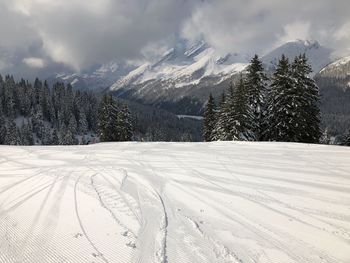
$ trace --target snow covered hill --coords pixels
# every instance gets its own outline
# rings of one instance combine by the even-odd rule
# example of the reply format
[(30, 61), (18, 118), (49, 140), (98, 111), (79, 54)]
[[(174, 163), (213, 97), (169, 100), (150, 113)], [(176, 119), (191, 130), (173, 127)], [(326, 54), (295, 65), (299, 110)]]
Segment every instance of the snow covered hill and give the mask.
[(0, 147), (0, 262), (33, 262), (37, 263), (58, 262), (187, 262), (282, 263), (325, 262), (340, 263), (350, 262), (350, 148), (342, 147), (300, 144), (219, 142), (215, 143), (115, 143), (70, 147)]
[(119, 80), (111, 86), (111, 90), (116, 90), (130, 86), (146, 83), (153, 82), (164, 82), (163, 86), (177, 88), (197, 84), (205, 78), (213, 76), (219, 77), (219, 80), (228, 78), (232, 75), (242, 71), (247, 65), (249, 61), (249, 56), (241, 56), (237, 54), (227, 54), (220, 56), (215, 49), (211, 47), (202, 41), (194, 43), (180, 42), (173, 48), (164, 53), (161, 57), (154, 62), (148, 62), (142, 65), (138, 68), (132, 71), (127, 75)]
[[(56, 74), (54, 78), (71, 84), (77, 88), (102, 89), (110, 87), (112, 91), (137, 88), (141, 94), (151, 88), (173, 88), (188, 87), (209, 81), (208, 85), (216, 85), (229, 78), (233, 75), (241, 72), (245, 69), (250, 60), (252, 55), (232, 53), (222, 54), (212, 47), (203, 41), (191, 43), (182, 39), (172, 48), (165, 52), (162, 56), (147, 60), (143, 64), (136, 66), (124, 61), (111, 60), (108, 64), (98, 65), (90, 70), (83, 73), (66, 73)], [(331, 50), (322, 46), (316, 41), (312, 41), (296, 40), (282, 45), (264, 56), (263, 60), (267, 67), (274, 67), (283, 53), (291, 59), (302, 53), (306, 53), (315, 73), (331, 62), (330, 56)]]
[[(342, 79), (350, 78), (350, 56), (346, 56), (328, 65), (322, 69), (319, 73), (320, 76), (324, 77), (328, 77)], [(350, 88), (350, 81), (348, 85)]]
[(266, 55), (262, 58), (263, 62), (269, 67), (274, 67), (278, 64), (278, 60), (283, 54), (287, 57), (292, 61), (297, 56), (301, 54), (305, 54), (309, 61), (308, 61), (311, 65), (313, 70), (313, 74), (317, 74), (318, 72), (332, 61), (331, 56), (332, 50), (319, 44), (317, 41), (301, 40), (294, 41), (288, 42), (281, 46), (275, 49)]
[(113, 83), (130, 72), (130, 71), (135, 69), (135, 66), (131, 65), (126, 62), (122, 61), (111, 60), (110, 62), (102, 65), (97, 65), (91, 69), (80, 73), (74, 72), (64, 73), (57, 73), (49, 79), (50, 82), (61, 81), (67, 84), (71, 84), (74, 88), (79, 89), (99, 91), (106, 89)]
[[(191, 42), (181, 39), (175, 46), (160, 56), (149, 58), (139, 65), (132, 65), (128, 62), (111, 61), (105, 65), (99, 66), (90, 71), (83, 74), (74, 73), (57, 75), (56, 79), (72, 84), (74, 88), (84, 88), (98, 90), (111, 90), (116, 95), (122, 98), (168, 110), (176, 114), (189, 115), (202, 115), (203, 106), (210, 92), (217, 98), (222, 91), (227, 89), (231, 81), (235, 81), (246, 68), (253, 54), (221, 53), (216, 49), (203, 41)], [(332, 51), (315, 41), (297, 40), (283, 44), (261, 58), (267, 68), (272, 70), (283, 53), (292, 60), (299, 54), (305, 53), (309, 60), (315, 73), (332, 61), (330, 56)]]
[[(219, 56), (214, 48), (202, 41), (188, 46), (183, 43), (168, 51), (155, 63), (145, 63), (117, 81), (111, 86), (110, 90), (129, 89), (135, 87), (142, 93), (151, 88), (157, 87), (176, 88), (188, 86), (197, 85), (203, 81), (212, 79), (209, 85), (214, 86), (220, 83), (224, 80), (230, 78), (234, 75), (244, 71), (251, 58), (249, 55), (232, 54), (230, 53)], [(307, 41), (298, 40), (286, 43), (267, 54), (262, 59), (267, 68), (271, 68), (275, 67), (280, 57), (284, 54), (292, 60), (299, 55), (305, 53), (315, 73), (331, 62), (331, 54), (332, 50), (322, 46), (316, 41)]]

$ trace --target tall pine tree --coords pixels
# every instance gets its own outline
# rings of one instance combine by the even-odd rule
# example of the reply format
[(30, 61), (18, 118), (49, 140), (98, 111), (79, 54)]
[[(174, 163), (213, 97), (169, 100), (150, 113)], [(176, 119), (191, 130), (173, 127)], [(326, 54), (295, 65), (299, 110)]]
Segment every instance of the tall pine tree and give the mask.
[(267, 121), (266, 129), (264, 133), (265, 140), (278, 141), (283, 141), (292, 142), (296, 139), (295, 130), (299, 121), (296, 112), (298, 105), (298, 99), (295, 87), (295, 82), (292, 76), (292, 71), (288, 59), (283, 54), (273, 75), (271, 84), (268, 95), (268, 105), (266, 121)]
[(251, 109), (252, 114), (250, 117), (250, 122), (251, 126), (252, 136), (249, 140), (254, 140), (258, 141), (262, 139), (264, 128), (265, 117), (266, 109), (266, 104), (267, 80), (268, 80), (264, 71), (263, 65), (258, 56), (255, 55), (247, 69), (246, 81), (245, 84), (247, 89), (249, 106)]
[(234, 113), (233, 111), (234, 117), (234, 121), (232, 131), (234, 131), (233, 138), (235, 140), (248, 140), (253, 137), (250, 122), (252, 118), (252, 114), (251, 109), (248, 104), (248, 96), (245, 84), (241, 74), (239, 82), (234, 91), (233, 97)]
[(211, 93), (210, 93), (208, 101), (206, 105), (204, 113), (203, 126), (203, 137), (206, 142), (212, 141), (213, 137), (213, 133), (215, 128), (216, 123), (216, 119), (215, 104), (214, 99)]
[(318, 143), (320, 139), (321, 135), (320, 124), (320, 111), (319, 106), (320, 102), (319, 93), (318, 87), (314, 79), (309, 76), (312, 71), (311, 67), (308, 63), (305, 54), (303, 54), (295, 58), (294, 62), (292, 66), (293, 75), (295, 82), (296, 91), (296, 95), (298, 98), (298, 106), (297, 113), (299, 121), (299, 124), (296, 128), (297, 137), (295, 141), (307, 143)]

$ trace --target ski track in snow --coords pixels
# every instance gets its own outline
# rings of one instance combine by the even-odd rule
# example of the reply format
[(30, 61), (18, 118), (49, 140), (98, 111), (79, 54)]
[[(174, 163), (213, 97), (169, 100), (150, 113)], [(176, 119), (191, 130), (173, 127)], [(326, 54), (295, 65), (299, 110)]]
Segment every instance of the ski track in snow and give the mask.
[(169, 263), (174, 262), (266, 263), (275, 262), (298, 262), (345, 263), (350, 262), (350, 148), (343, 147), (299, 144), (219, 142), (215, 143), (109, 143), (87, 146), (57, 147), (18, 147), (0, 146), (0, 262), (8, 263), (17, 262), (86, 262), (90, 263), (137, 262)]

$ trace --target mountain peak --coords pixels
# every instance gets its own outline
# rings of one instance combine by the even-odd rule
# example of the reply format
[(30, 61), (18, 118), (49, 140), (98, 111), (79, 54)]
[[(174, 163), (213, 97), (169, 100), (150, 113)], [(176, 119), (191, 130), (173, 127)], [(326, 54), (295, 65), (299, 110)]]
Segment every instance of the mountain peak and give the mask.
[(299, 39), (297, 40), (288, 42), (275, 49), (263, 57), (262, 59), (265, 65), (269, 67), (274, 68), (277, 64), (280, 57), (284, 54), (288, 59), (293, 60), (297, 56), (301, 54), (305, 54), (309, 61), (312, 67), (314, 74), (318, 73), (318, 72), (332, 61), (331, 56), (332, 50), (321, 45), (320, 45), (318, 41), (314, 40), (303, 40)]

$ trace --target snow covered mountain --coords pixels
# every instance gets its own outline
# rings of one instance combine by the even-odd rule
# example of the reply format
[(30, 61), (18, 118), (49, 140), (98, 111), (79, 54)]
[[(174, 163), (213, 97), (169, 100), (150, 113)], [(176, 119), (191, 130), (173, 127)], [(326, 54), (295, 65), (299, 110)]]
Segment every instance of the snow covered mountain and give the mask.
[(136, 67), (125, 62), (119, 62), (115, 60), (112, 60), (108, 63), (94, 66), (89, 70), (85, 71), (81, 73), (72, 72), (66, 73), (57, 73), (49, 79), (51, 81), (55, 81), (59, 80), (67, 84), (71, 84), (74, 88), (80, 89), (97, 90), (97, 91), (106, 89), (113, 83), (129, 72)]
[(153, 62), (147, 62), (120, 79), (111, 86), (111, 90), (116, 90), (130, 86), (145, 83), (150, 87), (150, 83), (156, 84), (161, 82), (165, 86), (169, 88), (176, 88), (199, 84), (204, 79), (215, 75), (217, 83), (225, 79), (236, 73), (241, 72), (247, 65), (249, 61), (249, 56), (243, 56), (236, 54), (224, 54), (224, 56), (220, 56), (215, 49), (209, 46), (203, 41), (192, 44), (181, 41), (173, 48), (164, 53), (160, 58)]
[(266, 65), (270, 68), (274, 68), (277, 64), (279, 59), (283, 54), (291, 60), (293, 60), (297, 56), (301, 54), (305, 54), (309, 61), (312, 67), (313, 71), (313, 75), (318, 73), (318, 72), (332, 61), (331, 57), (332, 49), (330, 49), (321, 45), (316, 41), (302, 40), (297, 40), (295, 41), (288, 42), (281, 46), (275, 49), (263, 57), (262, 59), (265, 65)]
[[(111, 90), (116, 90), (134, 85), (139, 85), (145, 82), (149, 86), (158, 82), (164, 82), (168, 88), (173, 87), (177, 88), (186, 86), (199, 84), (204, 79), (210, 77), (214, 77), (218, 83), (245, 69), (250, 60), (250, 56), (229, 53), (222, 56), (218, 55), (215, 49), (207, 45), (202, 41), (190, 46), (179, 45), (168, 51), (157, 61), (153, 63), (145, 63), (117, 81), (111, 86)], [(305, 53), (309, 60), (315, 73), (331, 62), (330, 55), (332, 50), (321, 46), (317, 41), (307, 41), (297, 40), (295, 41), (286, 43), (266, 55), (262, 58), (264, 63), (268, 68), (272, 68), (276, 65), (279, 58), (284, 54), (292, 60), (295, 56)]]
[[(223, 54), (203, 41), (191, 43), (182, 39), (173, 47), (160, 56), (146, 60), (140, 65), (132, 65), (124, 61), (112, 61), (104, 65), (100, 65), (82, 74), (61, 74), (54, 76), (58, 79), (71, 84), (76, 88), (81, 88), (99, 90), (109, 89), (117, 95), (124, 98), (167, 109), (179, 114), (186, 114), (195, 115), (199, 113), (209, 93), (217, 95), (227, 88), (230, 81), (236, 79), (247, 66), (252, 56), (247, 54), (227, 53)], [(298, 40), (286, 43), (262, 57), (266, 68), (273, 69), (276, 65), (279, 58), (284, 54), (291, 59), (300, 54), (305, 53), (309, 60), (315, 73), (331, 62), (331, 49), (321, 46), (317, 41), (307, 41)], [(174, 104), (181, 105), (174, 108)]]
[[(318, 74), (324, 77), (331, 77), (342, 78), (342, 79), (350, 77), (350, 56), (346, 56), (348, 57), (344, 57), (330, 64), (322, 69)], [(349, 85), (350, 87), (350, 82)]]
[[(113, 91), (129, 89), (135, 86), (164, 86), (168, 88), (178, 88), (195, 85), (213, 79), (211, 85), (215, 85), (232, 76), (244, 70), (249, 62), (251, 55), (234, 53), (220, 54), (212, 47), (203, 41), (192, 43), (183, 40), (178, 42), (175, 46), (164, 53), (160, 57), (145, 61), (143, 64), (136, 66), (126, 62), (113, 60), (106, 64), (96, 66), (82, 73), (65, 73), (55, 74), (54, 78), (71, 84), (77, 88), (84, 88), (97, 90), (108, 88)], [(295, 40), (297, 41), (288, 42), (265, 55), (262, 59), (267, 68), (272, 68), (276, 65), (279, 58), (284, 54), (291, 59), (302, 53), (306, 54), (310, 62), (315, 73), (319, 72), (324, 67), (331, 62), (330, 54), (332, 50), (322, 46), (317, 41), (313, 41)]]

